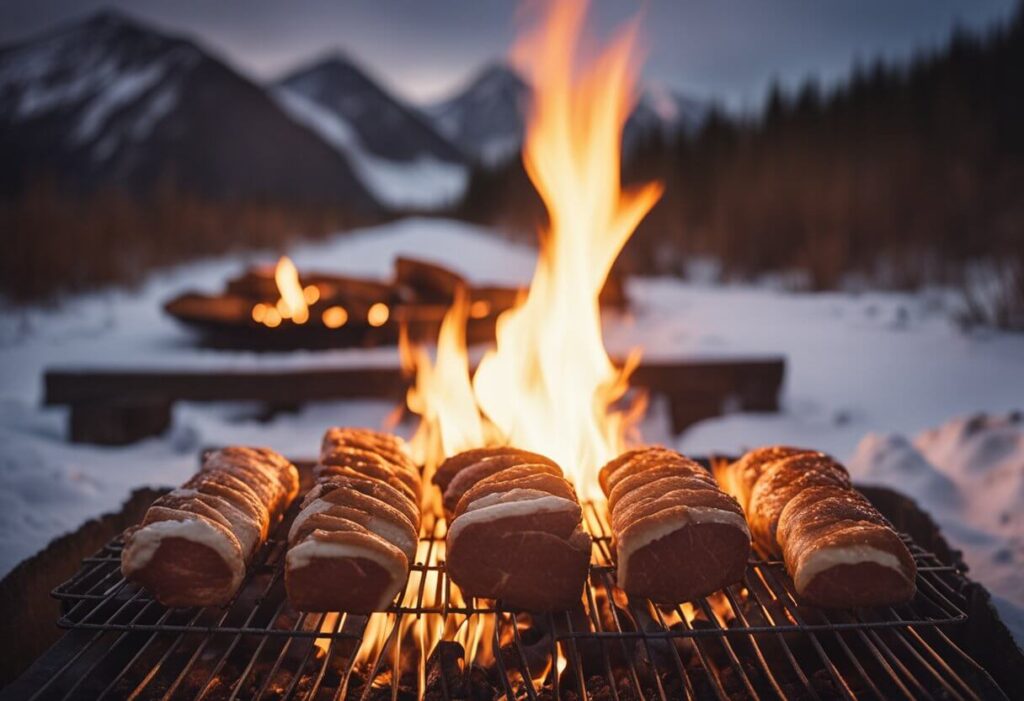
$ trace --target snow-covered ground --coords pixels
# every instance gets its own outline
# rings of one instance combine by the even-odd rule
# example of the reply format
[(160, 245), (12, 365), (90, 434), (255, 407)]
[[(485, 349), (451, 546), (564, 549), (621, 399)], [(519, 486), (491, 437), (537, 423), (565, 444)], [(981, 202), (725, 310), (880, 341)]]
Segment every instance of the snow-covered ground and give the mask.
[[(940, 293), (796, 294), (771, 286), (725, 286), (665, 279), (631, 280), (632, 312), (606, 319), (606, 340), (615, 354), (640, 344), (648, 357), (667, 358), (780, 353), (788, 360), (782, 412), (775, 414), (738, 413), (705, 421), (672, 440), (658, 410), (645, 423), (647, 438), (673, 441), (687, 453), (730, 452), (765, 443), (792, 443), (827, 450), (848, 463), (858, 481), (890, 485), (918, 499), (940, 523), (953, 546), (962, 549), (974, 576), (991, 589), (1019, 640), (1024, 640), (1024, 422), (1010, 412), (1024, 408), (1024, 336), (990, 332), (965, 334), (950, 322), (949, 298)], [(384, 402), (319, 403), (265, 422), (251, 406), (181, 404), (169, 434), (120, 449), (66, 444), (64, 409), (40, 407), (42, 369), (56, 365), (175, 367), (295, 367), (309, 365), (398, 364), (393, 349), (263, 354), (202, 350), (191, 345), (189, 335), (159, 311), (161, 301), (185, 289), (217, 290), (226, 278), (254, 261), (273, 262), (276, 251), (237, 258), (201, 262), (153, 274), (142, 288), (78, 296), (53, 309), (3, 309), (0, 330), (0, 574), (89, 517), (116, 508), (135, 485), (179, 483), (194, 469), (199, 446), (235, 442), (262, 443), (297, 457), (313, 453), (323, 429), (330, 424), (380, 425), (393, 407)], [(412, 219), (288, 250), (300, 267), (388, 276), (395, 254), (407, 253), (444, 262), (479, 282), (512, 283), (529, 281), (535, 252), (468, 225), (447, 221)]]

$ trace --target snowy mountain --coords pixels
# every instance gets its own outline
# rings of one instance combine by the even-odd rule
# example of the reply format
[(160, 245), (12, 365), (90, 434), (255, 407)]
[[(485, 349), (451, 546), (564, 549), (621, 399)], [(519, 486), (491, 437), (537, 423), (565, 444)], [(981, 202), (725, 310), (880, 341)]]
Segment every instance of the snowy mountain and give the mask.
[(117, 13), (105, 12), (20, 44), (0, 49), (0, 159), (6, 165), (0, 172), (0, 194), (15, 194), (36, 177), (56, 176), (66, 185), (84, 190), (114, 185), (140, 193), (167, 179), (181, 189), (215, 198), (270, 197), (278, 200), (342, 204), (359, 211), (376, 209), (376, 202), (345, 159), (313, 132), (291, 120), (268, 93), (190, 41), (162, 33)]
[(274, 91), (281, 104), (293, 118), (313, 129), (347, 157), (368, 187), (381, 201), (394, 206), (430, 207), (451, 202), (463, 192), (468, 174), (463, 154), (435, 130), (428, 119), (387, 92), (352, 61), (336, 54), (287, 75), (276, 84)]
[[(424, 111), (433, 121), (438, 130), (478, 161), (486, 165), (496, 165), (514, 156), (520, 150), (531, 90), (529, 85), (510, 66), (495, 62), (482, 70), (467, 85), (445, 100), (425, 107)], [(681, 130), (688, 131), (698, 128), (707, 114), (707, 105), (680, 95), (663, 86), (646, 86), (626, 126), (623, 140), (628, 151), (644, 137), (658, 131), (664, 136), (670, 136)]]
[(478, 161), (488, 165), (495, 165), (515, 155), (520, 148), (530, 92), (530, 88), (518, 74), (506, 65), (496, 63), (486, 67), (462, 89), (448, 99), (425, 108), (425, 112), (433, 121), (438, 130)]

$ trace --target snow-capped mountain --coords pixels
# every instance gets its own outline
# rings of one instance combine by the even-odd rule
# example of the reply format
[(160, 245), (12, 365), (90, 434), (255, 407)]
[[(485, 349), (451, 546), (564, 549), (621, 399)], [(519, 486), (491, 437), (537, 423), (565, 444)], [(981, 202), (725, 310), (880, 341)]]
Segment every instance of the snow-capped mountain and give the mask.
[[(505, 64), (495, 63), (486, 67), (451, 97), (424, 108), (424, 112), (432, 119), (438, 130), (483, 165), (495, 165), (514, 157), (521, 145), (531, 88), (515, 70)], [(698, 128), (707, 115), (707, 105), (680, 95), (663, 86), (647, 85), (627, 123), (624, 134), (624, 143), (627, 150), (657, 129), (664, 137)]]
[(385, 90), (354, 62), (339, 53), (289, 74), (276, 83), (274, 91), (281, 104), (293, 118), (313, 129), (347, 157), (361, 177), (378, 199), (393, 206), (432, 207), (451, 202), (461, 195), (469, 174), (463, 153), (437, 132), (428, 119)]
[(496, 63), (483, 68), (465, 87), (449, 98), (425, 108), (425, 112), (433, 121), (439, 131), (479, 162), (488, 165), (498, 164), (515, 155), (520, 148), (530, 92), (530, 88), (516, 72), (504, 64)]
[(58, 177), (64, 184), (83, 189), (117, 185), (139, 193), (166, 179), (188, 191), (214, 197), (270, 197), (283, 200), (345, 204), (356, 210), (376, 209), (377, 203), (343, 157), (311, 130), (293, 121), (262, 87), (245, 78), (189, 40), (167, 35), (117, 13), (105, 12), (26, 42), (0, 49), (0, 189), (0, 193), (16, 193), (35, 177)]

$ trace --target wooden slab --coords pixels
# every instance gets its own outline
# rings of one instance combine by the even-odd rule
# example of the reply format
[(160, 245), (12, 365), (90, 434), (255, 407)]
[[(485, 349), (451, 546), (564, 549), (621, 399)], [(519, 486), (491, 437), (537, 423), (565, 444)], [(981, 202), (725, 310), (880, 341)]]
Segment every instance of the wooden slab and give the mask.
[[(105, 444), (123, 444), (161, 433), (169, 427), (173, 402), (256, 401), (272, 406), (296, 406), (307, 402), (375, 398), (400, 402), (409, 383), (398, 368), (355, 367), (328, 369), (223, 371), (218, 370), (128, 369), (123, 370), (51, 368), (44, 375), (46, 405), (69, 405), (71, 409), (69, 435), (72, 441)], [(638, 366), (630, 383), (668, 399), (674, 432), (680, 432), (688, 426), (731, 409), (749, 411), (777, 411), (786, 362), (780, 357), (648, 361)]]

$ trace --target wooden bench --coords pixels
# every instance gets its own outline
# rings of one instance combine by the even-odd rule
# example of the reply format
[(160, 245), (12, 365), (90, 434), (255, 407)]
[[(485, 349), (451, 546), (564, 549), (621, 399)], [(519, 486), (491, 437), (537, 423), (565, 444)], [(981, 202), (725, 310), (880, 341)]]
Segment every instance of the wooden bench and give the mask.
[[(243, 371), (149, 369), (108, 370), (104, 369), (54, 368), (45, 371), (45, 404), (70, 406), (68, 438), (75, 442), (122, 445), (163, 432), (170, 426), (174, 402), (255, 401), (273, 408), (294, 407), (308, 402), (373, 398), (401, 401), (409, 382), (398, 368), (351, 367), (328, 369), (247, 370)], [(674, 432), (678, 432), (701, 420), (716, 416), (727, 410), (777, 411), (786, 362), (782, 357), (742, 358), (643, 362), (634, 372), (630, 385), (646, 388), (653, 394), (667, 397)]]

